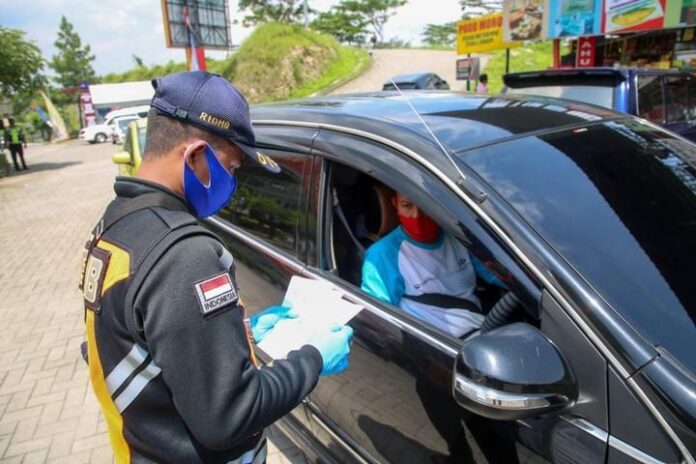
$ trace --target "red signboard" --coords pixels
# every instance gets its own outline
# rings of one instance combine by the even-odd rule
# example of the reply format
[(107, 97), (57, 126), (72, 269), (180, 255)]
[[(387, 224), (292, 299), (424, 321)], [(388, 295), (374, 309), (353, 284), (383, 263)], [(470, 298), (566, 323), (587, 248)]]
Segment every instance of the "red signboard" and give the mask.
[(591, 67), (595, 67), (596, 45), (596, 37), (580, 37), (578, 39), (576, 57), (576, 67), (580, 68)]
[(84, 125), (87, 127), (96, 124), (96, 112), (93, 106), (92, 99), (89, 89), (88, 85), (82, 84), (80, 87), (80, 103), (81, 109), (84, 119)]

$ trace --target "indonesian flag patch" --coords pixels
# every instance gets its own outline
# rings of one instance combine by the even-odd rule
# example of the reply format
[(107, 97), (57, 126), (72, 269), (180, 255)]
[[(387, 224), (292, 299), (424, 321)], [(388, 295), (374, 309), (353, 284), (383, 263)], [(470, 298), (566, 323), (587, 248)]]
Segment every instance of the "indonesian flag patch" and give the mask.
[(218, 310), (237, 303), (239, 298), (233, 284), (230, 274), (227, 272), (223, 272), (215, 276), (206, 279), (195, 284), (194, 286), (202, 312), (204, 316), (208, 315)]

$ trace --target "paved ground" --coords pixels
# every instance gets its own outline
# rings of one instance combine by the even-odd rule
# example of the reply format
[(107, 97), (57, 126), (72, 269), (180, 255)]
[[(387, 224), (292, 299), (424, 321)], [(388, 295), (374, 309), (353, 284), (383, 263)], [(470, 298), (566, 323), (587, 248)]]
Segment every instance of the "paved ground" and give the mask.
[[(457, 56), (454, 51), (423, 50), (415, 49), (378, 49), (373, 51), (373, 66), (367, 72), (350, 82), (334, 91), (335, 94), (344, 93), (361, 92), (381, 90), (383, 83), (388, 79), (398, 74), (420, 72), (434, 72), (444, 79), (449, 83), (452, 90), (462, 91), (466, 89), (466, 81), (457, 81), (455, 69)], [(488, 57), (484, 55), (480, 56), (482, 69)]]
[[(110, 160), (114, 145), (87, 146), (77, 141), (57, 146), (30, 146), (26, 157), (31, 170), (0, 179), (0, 283), (0, 436), (0, 463), (111, 463), (112, 459), (104, 422), (88, 382), (86, 367), (79, 356), (79, 345), (83, 339), (82, 307), (77, 285), (80, 251), (92, 226), (113, 194), (111, 188), (116, 169)], [(269, 450), (269, 464), (305, 463), (304, 457), (280, 432), (273, 430)]]

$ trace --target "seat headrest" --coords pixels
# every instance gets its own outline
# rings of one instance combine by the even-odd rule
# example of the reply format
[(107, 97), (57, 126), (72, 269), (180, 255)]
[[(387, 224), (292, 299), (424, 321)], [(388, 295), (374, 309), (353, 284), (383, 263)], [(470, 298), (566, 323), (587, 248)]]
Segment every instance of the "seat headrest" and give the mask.
[(394, 191), (388, 187), (382, 184), (372, 184), (368, 196), (368, 202), (366, 206), (366, 226), (368, 233), (367, 238), (373, 241), (375, 241), (388, 233), (396, 227), (399, 223), (398, 217), (392, 202)]

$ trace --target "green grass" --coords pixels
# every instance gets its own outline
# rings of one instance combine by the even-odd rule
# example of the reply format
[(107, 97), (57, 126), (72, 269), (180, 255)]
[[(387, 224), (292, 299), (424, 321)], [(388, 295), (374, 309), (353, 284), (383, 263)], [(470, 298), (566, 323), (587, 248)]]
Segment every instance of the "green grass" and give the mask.
[(297, 26), (271, 23), (259, 26), (243, 44), (235, 56), (234, 68), (228, 77), (234, 83), (245, 93), (251, 102), (260, 102), (302, 97), (317, 93), (344, 77), (349, 76), (357, 70), (362, 71), (366, 68), (370, 60), (366, 51), (343, 48), (334, 38)]
[[(552, 48), (552, 41), (547, 41), (543, 42), (531, 43), (510, 50), (510, 72), (517, 72), (546, 69), (552, 66), (553, 61)], [(491, 54), (491, 57), (483, 72), (487, 74), (489, 79), (489, 92), (493, 94), (499, 93), (503, 85), (502, 77), (505, 73), (505, 50), (500, 50)], [(561, 54), (564, 53), (562, 49)]]
[[(295, 25), (271, 23), (258, 26), (234, 54), (223, 60), (205, 60), (209, 71), (222, 75), (239, 87), (251, 103), (264, 102), (292, 98), (299, 98), (321, 93), (353, 78), (366, 70), (371, 63), (367, 51), (343, 47), (332, 37)], [(113, 73), (102, 77), (101, 82), (123, 82), (149, 79), (185, 70), (185, 64), (171, 61), (163, 65), (143, 66), (121, 73)]]
[(341, 47), (338, 51), (338, 57), (332, 60), (326, 70), (319, 79), (305, 83), (291, 92), (290, 91), (289, 98), (299, 98), (327, 93), (332, 90), (360, 75), (370, 67), (371, 61), (368, 52), (365, 50)]

